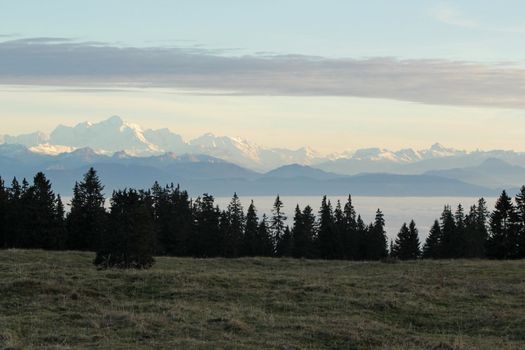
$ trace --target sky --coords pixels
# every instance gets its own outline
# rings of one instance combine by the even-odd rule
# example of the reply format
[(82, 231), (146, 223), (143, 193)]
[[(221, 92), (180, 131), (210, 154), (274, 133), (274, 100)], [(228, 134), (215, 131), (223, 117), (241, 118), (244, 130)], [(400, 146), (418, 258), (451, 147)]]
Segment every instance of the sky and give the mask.
[(115, 115), (148, 128), (168, 128), (188, 139), (206, 132), (246, 138), (264, 146), (296, 148), (307, 146), (327, 153), (364, 147), (423, 148), (435, 142), (462, 149), (510, 149), (525, 151), (521, 138), (525, 133), (525, 3), (521, 1), (425, 1), (271, 0), (267, 1), (215, 0), (172, 1), (154, 0), (73, 2), (68, 0), (0, 0), (0, 134), (18, 134), (40, 130), (49, 132), (58, 124), (73, 125), (84, 120), (97, 121)]

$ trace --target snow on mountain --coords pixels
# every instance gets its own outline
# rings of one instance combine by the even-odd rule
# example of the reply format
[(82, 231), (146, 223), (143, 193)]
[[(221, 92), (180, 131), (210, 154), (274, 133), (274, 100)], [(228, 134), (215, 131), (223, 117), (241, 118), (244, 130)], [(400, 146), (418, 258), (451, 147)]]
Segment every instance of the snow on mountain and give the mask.
[(394, 151), (382, 148), (366, 148), (325, 155), (319, 153), (307, 147), (294, 150), (281, 148), (266, 148), (242, 138), (216, 135), (208, 133), (187, 142), (179, 135), (167, 129), (143, 129), (139, 126), (125, 121), (116, 115), (106, 120), (96, 123), (85, 122), (72, 126), (59, 125), (49, 135), (39, 132), (16, 136), (0, 135), (0, 143), (25, 145), (37, 154), (54, 155), (71, 152), (81, 148), (90, 147), (95, 153), (109, 155), (118, 158), (159, 155), (172, 152), (176, 156), (182, 154), (206, 155), (252, 169), (264, 172), (285, 165), (294, 163), (319, 167), (324, 170), (344, 174), (356, 174), (362, 172), (404, 172), (417, 173), (432, 169), (445, 169), (447, 163), (461, 166), (465, 158), (465, 165), (474, 165), (489, 157), (504, 159), (510, 163), (521, 165), (525, 155), (510, 151), (480, 151), (468, 152), (445, 147), (438, 143), (433, 144), (430, 148), (418, 150), (408, 148)]
[(150, 129), (144, 131), (143, 134), (146, 140), (164, 151), (168, 151), (182, 153), (188, 151), (188, 144), (184, 142), (181, 136), (172, 132), (166, 128), (156, 130)]
[(434, 143), (429, 149), (420, 151), (420, 155), (421, 154), (423, 159), (428, 159), (448, 157), (455, 156), (464, 155), (468, 152), (458, 150), (451, 148), (447, 148), (438, 143)]
[(47, 143), (43, 143), (35, 146), (29, 147), (29, 150), (36, 153), (51, 155), (57, 155), (63, 153), (68, 153), (73, 152), (76, 148), (68, 146), (60, 145), (54, 145)]
[(101, 153), (111, 153), (122, 150), (134, 155), (139, 155), (161, 153), (161, 150), (155, 145), (146, 139), (142, 130), (139, 126), (125, 122), (119, 116), (114, 116), (106, 120), (98, 123), (91, 123), (87, 122), (78, 124), (73, 127), (59, 125), (50, 135), (49, 143), (54, 144), (78, 148), (85, 147), (90, 147)]

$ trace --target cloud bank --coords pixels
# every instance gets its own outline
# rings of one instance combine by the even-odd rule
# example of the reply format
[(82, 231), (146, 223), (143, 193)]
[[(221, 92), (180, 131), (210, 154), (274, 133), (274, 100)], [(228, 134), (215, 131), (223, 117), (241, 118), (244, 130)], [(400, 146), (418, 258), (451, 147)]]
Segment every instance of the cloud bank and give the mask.
[(341, 96), (383, 98), (431, 104), (512, 108), (525, 109), (525, 69), (513, 65), (487, 64), (440, 60), (404, 60), (393, 58), (342, 59), (294, 55), (252, 55), (235, 57), (204, 49), (152, 47), (119, 47), (97, 42), (77, 42), (64, 38), (33, 38), (0, 42), (0, 84), (26, 84), (80, 87), (156, 87), (205, 91), (219, 91), (232, 94), (247, 95), (314, 96)]

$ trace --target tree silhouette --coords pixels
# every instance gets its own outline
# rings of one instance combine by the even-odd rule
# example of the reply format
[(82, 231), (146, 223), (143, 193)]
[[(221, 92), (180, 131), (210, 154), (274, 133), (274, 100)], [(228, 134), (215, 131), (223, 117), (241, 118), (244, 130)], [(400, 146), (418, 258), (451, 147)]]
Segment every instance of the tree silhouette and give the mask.
[(153, 212), (151, 206), (151, 198), (149, 198), (149, 193), (139, 192), (133, 189), (128, 190), (114, 192), (111, 201), (111, 208), (109, 216), (109, 230), (103, 235), (93, 263), (99, 268), (108, 268), (112, 267), (121, 268), (150, 268), (154, 263), (153, 255), (155, 242), (154, 233)]
[(104, 188), (94, 168), (90, 168), (86, 173), (80, 183), (76, 183), (73, 190), (73, 197), (71, 201), (71, 209), (67, 219), (68, 241), (67, 245), (69, 249), (95, 251), (107, 226), (106, 221), (106, 211), (104, 207), (105, 199), (102, 192)]

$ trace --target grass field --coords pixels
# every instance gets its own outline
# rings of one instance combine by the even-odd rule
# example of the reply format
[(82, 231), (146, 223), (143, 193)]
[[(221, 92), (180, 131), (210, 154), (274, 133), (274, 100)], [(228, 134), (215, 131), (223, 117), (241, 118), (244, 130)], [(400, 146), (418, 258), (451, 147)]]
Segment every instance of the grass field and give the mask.
[(97, 271), (91, 264), (94, 254), (73, 252), (54, 252), (9, 250), (0, 252), (0, 348), (18, 349), (35, 348), (62, 349), (72, 348), (145, 349), (512, 349), (525, 349), (525, 261), (424, 261), (393, 264), (253, 258), (231, 260), (215, 259), (158, 258), (155, 266), (149, 271)]

